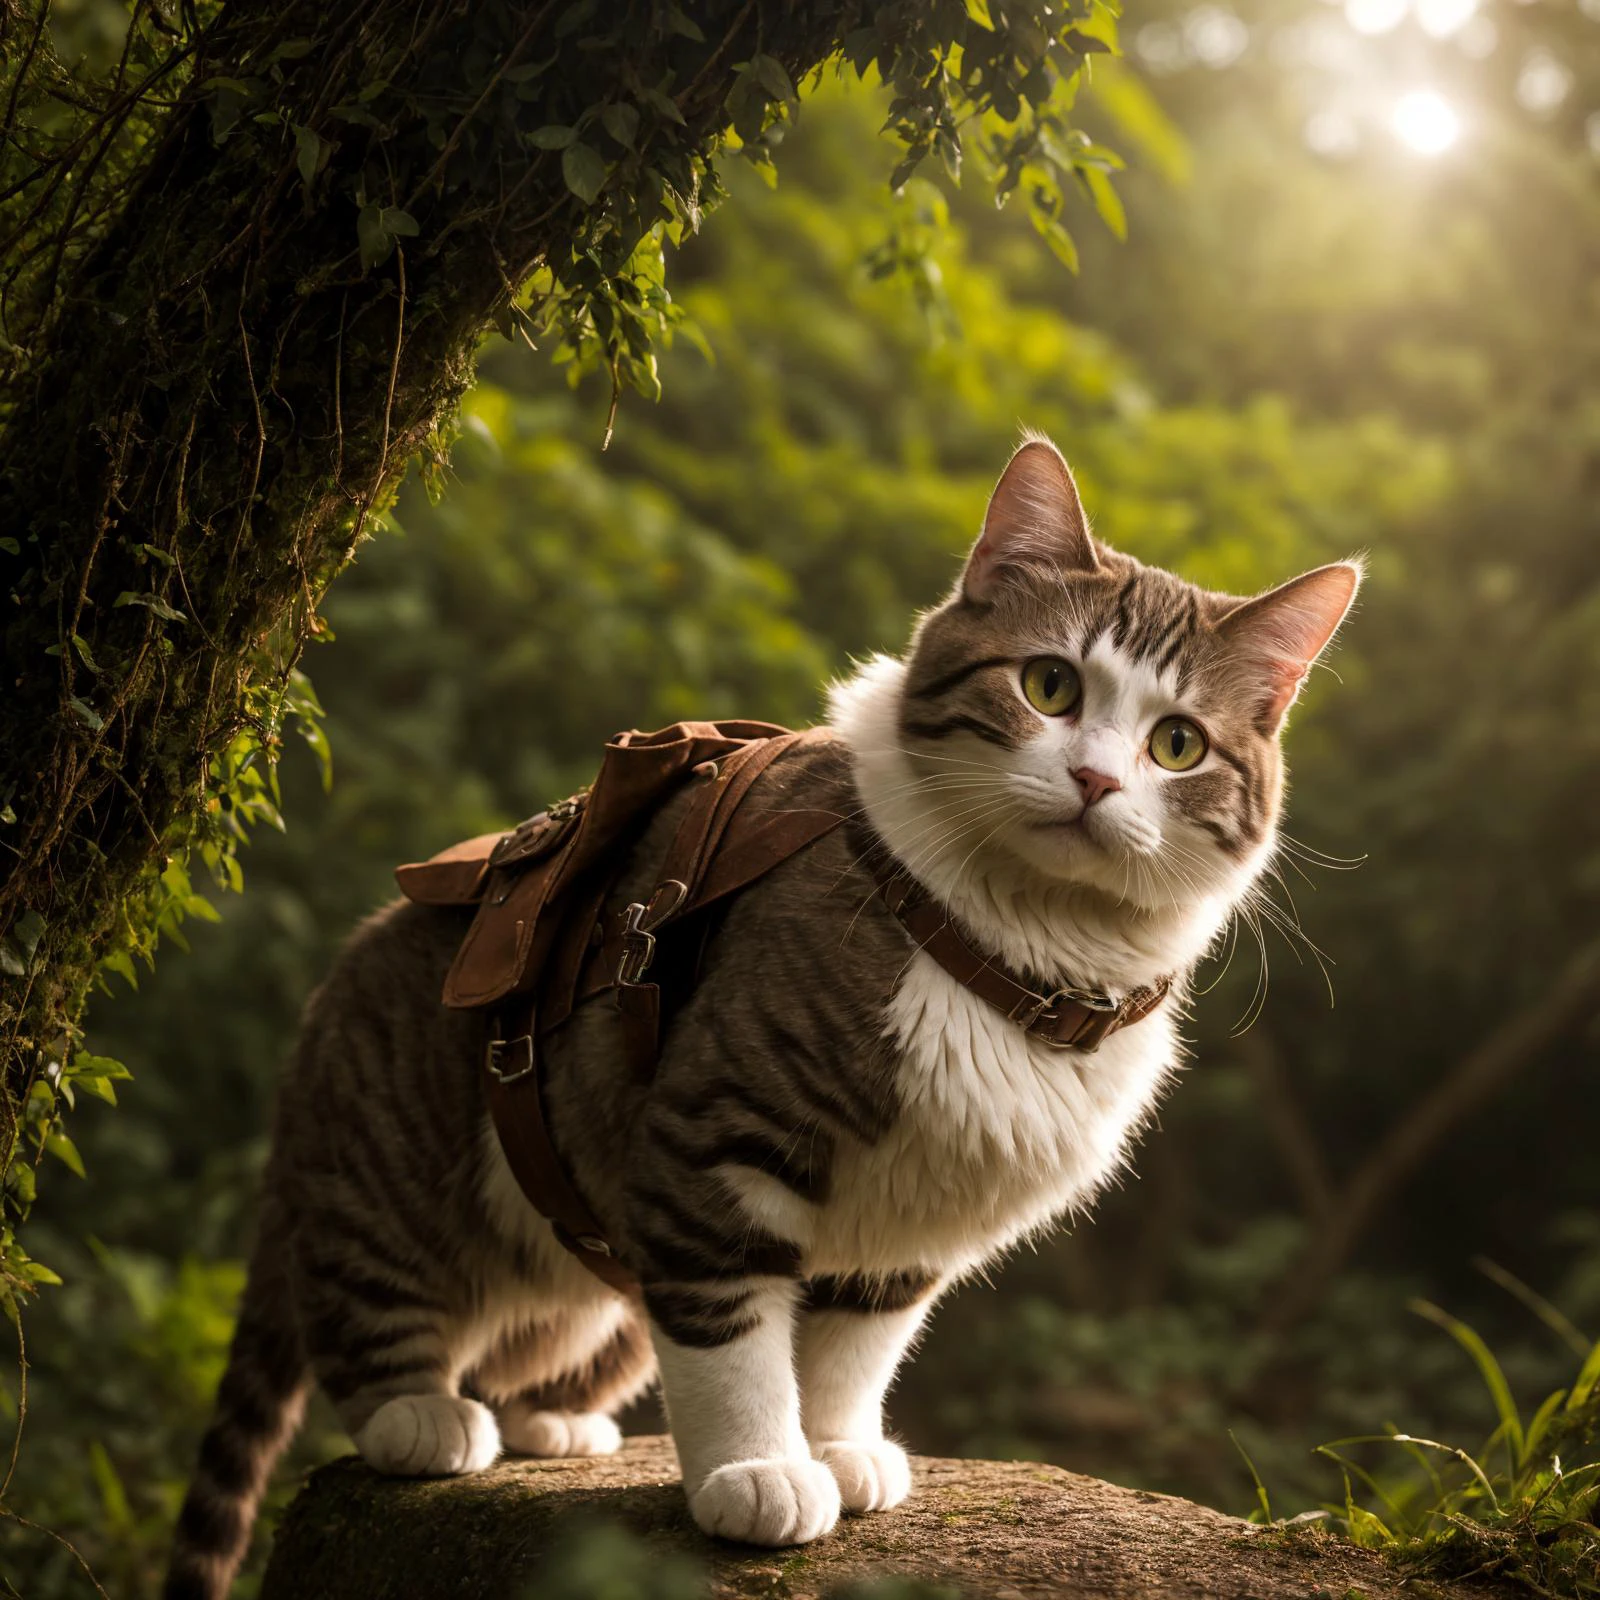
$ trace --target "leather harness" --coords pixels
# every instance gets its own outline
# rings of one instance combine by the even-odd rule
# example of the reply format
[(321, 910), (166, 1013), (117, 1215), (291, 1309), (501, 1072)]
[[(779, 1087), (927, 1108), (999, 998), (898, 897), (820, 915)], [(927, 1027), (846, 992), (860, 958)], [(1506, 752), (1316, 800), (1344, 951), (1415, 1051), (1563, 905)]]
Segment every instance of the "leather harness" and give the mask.
[[(638, 1287), (558, 1156), (545, 1118), (539, 1043), (565, 1023), (579, 1006), (609, 993), (624, 1020), (623, 1047), (640, 1082), (649, 1080), (660, 1054), (663, 989), (649, 978), (660, 938), (751, 884), (846, 821), (836, 812), (792, 806), (745, 804), (760, 787), (781, 781), (784, 758), (832, 737), (825, 728), (796, 733), (768, 723), (680, 723), (654, 734), (626, 733), (610, 741), (594, 785), (505, 833), (472, 839), (395, 873), (404, 894), (421, 904), (478, 907), (444, 985), (445, 1005), (478, 1010), (486, 1017), (485, 1067), (487, 1104), (512, 1174), (563, 1245), (603, 1282), (627, 1294)], [(1093, 987), (1035, 988), (972, 948), (946, 913), (880, 844), (868, 851), (883, 902), (915, 943), (952, 977), (1031, 1036), (1056, 1047), (1092, 1051), (1111, 1033), (1150, 1014), (1167, 995), (1168, 979), (1118, 1000)], [(654, 874), (650, 897), (608, 910), (630, 851), (662, 805), (688, 788), (681, 821)], [(676, 962), (673, 1002), (693, 985), (697, 963)]]

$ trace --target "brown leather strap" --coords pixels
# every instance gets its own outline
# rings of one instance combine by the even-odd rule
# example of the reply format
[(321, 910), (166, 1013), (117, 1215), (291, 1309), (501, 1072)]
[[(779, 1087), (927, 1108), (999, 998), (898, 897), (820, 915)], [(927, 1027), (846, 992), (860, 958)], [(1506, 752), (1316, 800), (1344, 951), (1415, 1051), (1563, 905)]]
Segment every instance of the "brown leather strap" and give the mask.
[(809, 810), (772, 813), (749, 828), (734, 831), (726, 853), (721, 849), (735, 814), (759, 777), (797, 744), (821, 735), (783, 733), (757, 739), (695, 769), (702, 779), (657, 873), (658, 887), (648, 903), (600, 920), (605, 883), (594, 885), (571, 906), (540, 990), (546, 1015), (540, 1016), (530, 994), (511, 998), (491, 1015), (485, 1056), (489, 1108), (512, 1173), (535, 1208), (551, 1222), (557, 1239), (602, 1281), (626, 1294), (637, 1292), (637, 1281), (611, 1250), (603, 1228), (566, 1173), (551, 1138), (542, 1102), (539, 1044), (541, 1034), (565, 1020), (577, 1003), (612, 989), (625, 1024), (623, 1047), (642, 1071), (652, 1070), (658, 1050), (659, 992), (641, 966), (630, 975), (623, 970), (625, 959), (643, 949), (646, 967), (657, 929), (745, 886), (845, 821), (839, 814)]
[[(677, 921), (747, 887), (846, 821), (840, 813), (809, 808), (771, 811), (750, 822), (734, 823), (735, 814), (755, 783), (777, 760), (800, 744), (824, 735), (826, 730), (810, 730), (744, 748), (706, 776), (657, 871), (658, 886), (641, 921), (652, 936)], [(641, 981), (643, 973), (619, 986), (632, 906), (606, 917), (590, 947), (582, 976), (566, 1009), (546, 1020), (553, 1028), (575, 1005), (617, 987), (624, 1014), (642, 1016), (651, 1005), (647, 995), (655, 986)], [(673, 883), (683, 884), (685, 894), (665, 899), (664, 892)]]
[(686, 892), (683, 909), (696, 898), (696, 891), (738, 807), (760, 776), (778, 759), (806, 737), (801, 734), (787, 733), (745, 745), (723, 758), (695, 770), (702, 778), (659, 871), (659, 882), (683, 882)]
[(487, 1103), (512, 1173), (534, 1207), (551, 1222), (556, 1238), (595, 1276), (626, 1295), (637, 1292), (636, 1279), (611, 1250), (603, 1228), (570, 1179), (554, 1147), (543, 1108), (534, 1003), (524, 995), (490, 1016), (485, 1049)]
[(885, 859), (878, 869), (880, 891), (889, 910), (906, 929), (918, 946), (961, 984), (1033, 1036), (1055, 1047), (1094, 1051), (1107, 1036), (1146, 1017), (1163, 1002), (1171, 985), (1166, 977), (1151, 987), (1134, 990), (1118, 1002), (1096, 987), (1067, 985), (1045, 994), (1021, 981), (968, 945), (945, 910), (927, 896), (918, 883), (892, 860)]

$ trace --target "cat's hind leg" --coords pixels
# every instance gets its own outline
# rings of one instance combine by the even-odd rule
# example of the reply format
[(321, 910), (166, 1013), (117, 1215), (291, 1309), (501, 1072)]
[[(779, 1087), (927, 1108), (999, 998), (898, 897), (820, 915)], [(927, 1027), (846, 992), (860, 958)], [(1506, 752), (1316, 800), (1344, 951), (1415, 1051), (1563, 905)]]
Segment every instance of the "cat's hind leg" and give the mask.
[(312, 1260), (303, 1267), (300, 1286), (303, 1331), (313, 1370), (366, 1463), (378, 1472), (401, 1476), (448, 1476), (482, 1470), (492, 1463), (501, 1449), (498, 1427), (490, 1408), (459, 1393), (453, 1348), (459, 1337), (459, 1322), (452, 1309), (413, 1273), (396, 1265)]
[[(504, 1446), (514, 1453), (537, 1457), (577, 1457), (610, 1454), (620, 1447), (622, 1435), (611, 1414), (639, 1395), (655, 1376), (655, 1358), (643, 1320), (630, 1309), (603, 1344), (553, 1378), (534, 1383), (494, 1406)], [(536, 1347), (540, 1339), (540, 1330), (530, 1330), (524, 1339)]]
[(882, 1410), (885, 1393), (901, 1358), (931, 1306), (937, 1280), (930, 1274), (906, 1272), (873, 1279), (852, 1276), (818, 1277), (810, 1281), (799, 1320), (796, 1348), (804, 1428), (812, 1454), (834, 1473), (845, 1510), (856, 1514), (889, 1509), (907, 1499), (912, 1482), (905, 1450), (884, 1436)]

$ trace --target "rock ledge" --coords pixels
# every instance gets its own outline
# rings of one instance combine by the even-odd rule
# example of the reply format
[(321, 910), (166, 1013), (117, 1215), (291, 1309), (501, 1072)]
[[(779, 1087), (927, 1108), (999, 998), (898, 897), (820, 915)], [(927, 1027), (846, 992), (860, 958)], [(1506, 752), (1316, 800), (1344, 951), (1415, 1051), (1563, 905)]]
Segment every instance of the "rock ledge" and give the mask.
[(472, 1478), (425, 1481), (383, 1479), (351, 1457), (314, 1472), (286, 1515), (276, 1538), (259, 1600), (516, 1600), (533, 1595), (543, 1558), (575, 1527), (600, 1520), (623, 1526), (655, 1552), (689, 1553), (702, 1563), (712, 1596), (804, 1600), (852, 1582), (892, 1574), (938, 1581), (985, 1600), (1035, 1600), (1066, 1594), (1078, 1600), (1390, 1600), (1422, 1595), (1481, 1600), (1493, 1590), (1405, 1582), (1377, 1556), (1319, 1534), (1284, 1536), (1180, 1499), (1117, 1487), (1053, 1467), (1021, 1462), (918, 1460), (914, 1498), (894, 1512), (844, 1521), (832, 1537), (797, 1551), (758, 1551), (705, 1539), (689, 1520), (669, 1439), (634, 1438), (613, 1458), (564, 1462), (508, 1461)]

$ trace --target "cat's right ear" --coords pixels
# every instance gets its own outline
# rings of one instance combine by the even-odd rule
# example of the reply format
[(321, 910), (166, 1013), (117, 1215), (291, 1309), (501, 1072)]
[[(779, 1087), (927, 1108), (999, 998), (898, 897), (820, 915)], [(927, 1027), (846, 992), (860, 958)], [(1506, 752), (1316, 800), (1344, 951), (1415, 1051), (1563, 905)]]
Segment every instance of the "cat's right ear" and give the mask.
[(1053, 444), (1043, 438), (1031, 438), (1016, 451), (991, 496), (982, 533), (971, 553), (961, 581), (965, 598), (981, 604), (994, 599), (1005, 572), (1033, 570), (1056, 576), (1066, 572), (1093, 573), (1098, 565), (1080, 497), (1067, 463)]

